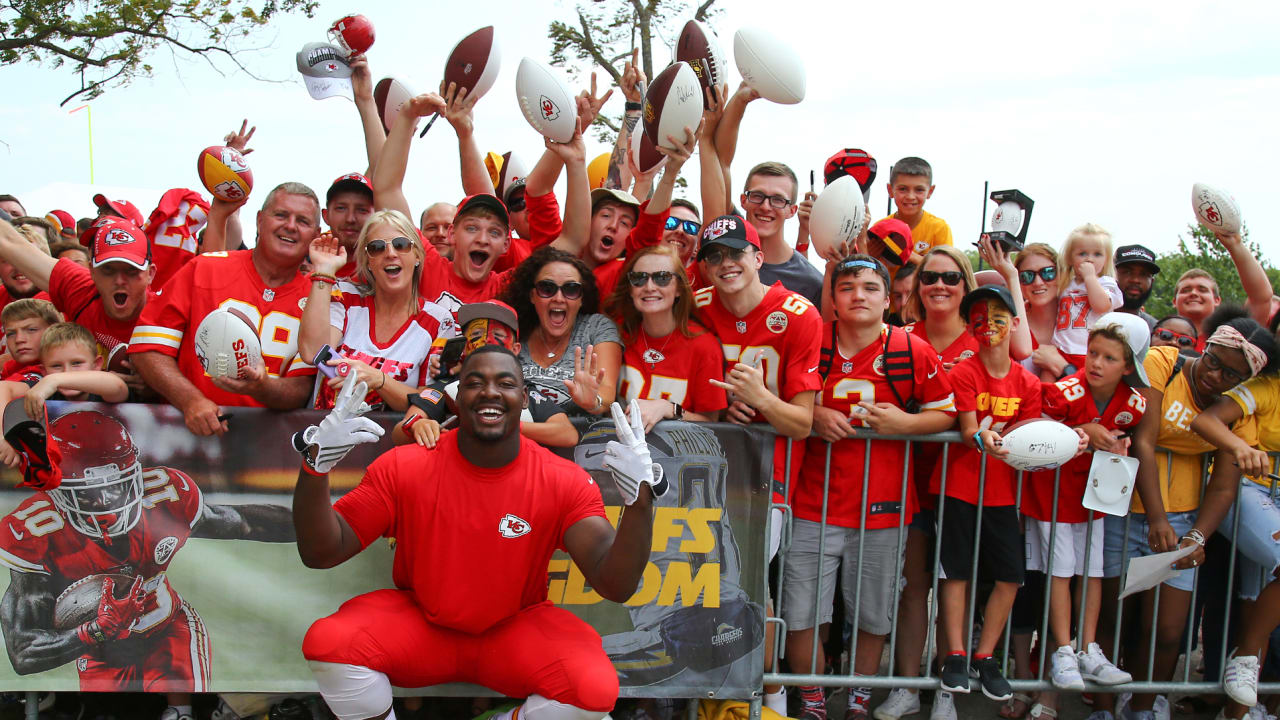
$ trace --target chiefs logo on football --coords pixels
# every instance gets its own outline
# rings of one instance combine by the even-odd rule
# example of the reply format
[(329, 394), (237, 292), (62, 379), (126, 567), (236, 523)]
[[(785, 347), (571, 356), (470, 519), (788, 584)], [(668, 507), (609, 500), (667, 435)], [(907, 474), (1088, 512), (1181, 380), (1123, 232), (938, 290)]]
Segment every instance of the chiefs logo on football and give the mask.
[(510, 538), (516, 538), (528, 534), (531, 528), (528, 522), (512, 514), (506, 514), (500, 519), (499, 526), (499, 532), (503, 537)]

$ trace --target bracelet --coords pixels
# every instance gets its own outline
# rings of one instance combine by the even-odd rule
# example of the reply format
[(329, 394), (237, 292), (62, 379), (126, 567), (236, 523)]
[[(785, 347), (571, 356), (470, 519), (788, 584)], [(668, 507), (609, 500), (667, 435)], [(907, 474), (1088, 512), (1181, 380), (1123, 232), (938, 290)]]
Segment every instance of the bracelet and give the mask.
[(382, 381), (378, 387), (374, 391), (379, 391), (384, 388), (388, 377), (385, 371), (380, 371), (380, 374)]
[(329, 274), (317, 272), (313, 272), (308, 276), (312, 282), (323, 282), (330, 285), (336, 285), (337, 280), (335, 276)]
[(407, 436), (411, 427), (411, 426), (423, 418), (423, 415), (415, 413), (410, 416), (401, 426)]
[(683, 407), (678, 403), (672, 401), (673, 409), (673, 418), (678, 420), (683, 419), (684, 411)]
[(982, 431), (980, 430), (974, 433), (972, 437), (979, 451), (985, 452), (985, 448), (981, 436)]
[(627, 101), (624, 105), (624, 111), (640, 111), (642, 108), (642, 103), (637, 102), (633, 102)]
[(604, 403), (602, 398), (597, 392), (596, 397), (596, 404), (587, 412), (594, 414), (599, 412), (604, 408)]
[(1202, 532), (1197, 529), (1193, 528), (1187, 532), (1180, 540), (1190, 539), (1191, 540), (1201, 547), (1205, 546), (1206, 539)]

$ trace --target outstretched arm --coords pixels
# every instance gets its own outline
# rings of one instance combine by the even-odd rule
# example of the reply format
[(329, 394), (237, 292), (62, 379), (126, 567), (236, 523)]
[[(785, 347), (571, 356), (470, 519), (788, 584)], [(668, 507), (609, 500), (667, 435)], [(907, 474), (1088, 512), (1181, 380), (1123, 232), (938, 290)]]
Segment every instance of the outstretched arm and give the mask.
[(447, 108), (443, 98), (434, 93), (426, 93), (415, 97), (404, 104), (395, 120), (374, 170), (374, 176), (370, 178), (374, 188), (376, 209), (394, 209), (412, 217), (403, 189), (403, 183), (406, 171), (411, 140), (421, 118), (437, 112), (445, 112)]
[(620, 86), (626, 103), (634, 108), (624, 110), (623, 120), (611, 154), (605, 187), (623, 189), (630, 187), (632, 179), (627, 158), (629, 147), (628, 141), (633, 130), (640, 121), (642, 104), (645, 90), (646, 78), (638, 63), (639, 47), (633, 49), (631, 59), (625, 63)]
[(494, 194), (494, 189), (480, 151), (474, 137), (474, 107), (479, 97), (470, 97), (466, 88), (458, 89), (454, 82), (445, 87), (442, 81), (441, 96), (446, 104), (445, 118), (454, 129), (458, 139), (460, 171), (463, 190), (466, 195), (483, 194)]
[(362, 544), (346, 520), (334, 510), (330, 498), (330, 489), (328, 473), (318, 474), (305, 467), (299, 473), (293, 499), (292, 516), (299, 555), (305, 565), (310, 568), (329, 568), (341, 564), (361, 551)]
[(1252, 318), (1264, 326), (1269, 323), (1271, 308), (1270, 303), (1273, 291), (1269, 278), (1258, 260), (1245, 245), (1239, 233), (1227, 234), (1215, 234), (1218, 240), (1228, 251), (1239, 274), (1242, 286), (1246, 293), (1246, 306)]
[(373, 84), (367, 58), (363, 55), (355, 55), (349, 61), (352, 72), (353, 97), (360, 119), (365, 143), (368, 166), (365, 175), (371, 177), (386, 140), (386, 132), (378, 113), (373, 94)]
[(730, 181), (730, 168), (734, 158), (741, 124), (748, 103), (759, 98), (759, 93), (747, 86), (744, 82), (728, 101), (716, 132), (715, 144), (718, 150), (727, 192), (731, 192)]
[(714, 92), (709, 87), (706, 91), (707, 102), (703, 117), (703, 128), (699, 138), (700, 186), (702, 205), (702, 217), (704, 222), (728, 213), (726, 178), (725, 173), (720, 163), (716, 141), (723, 114), (724, 100), (728, 92), (728, 85), (724, 84)]
[(51, 273), (57, 261), (26, 240), (10, 223), (0, 220), (0, 257), (12, 264), (18, 271), (30, 278), (36, 286), (45, 291), (49, 289)]
[(134, 368), (149, 387), (153, 388), (183, 413), (186, 426), (194, 434), (199, 436), (220, 435), (227, 431), (226, 421), (219, 420), (219, 406), (204, 395), (180, 370), (174, 358), (156, 351), (148, 351), (129, 355)]
[(49, 586), (49, 575), (21, 572), (10, 570), (10, 585), (0, 602), (0, 621), (9, 658), (15, 672), (21, 676), (51, 670), (73, 661), (86, 652), (86, 646), (77, 636), (75, 628), (59, 631), (53, 629), (53, 613), (55, 598)]
[(636, 591), (648, 560), (652, 537), (652, 492), (648, 486), (642, 484), (636, 502), (624, 508), (616, 533), (605, 518), (597, 516), (586, 518), (577, 522), (566, 531), (564, 538), (565, 547), (591, 587), (602, 596), (617, 603), (625, 602)]
[(264, 542), (292, 542), (296, 539), (290, 508), (280, 505), (262, 503), (258, 504), (224, 505), (205, 504), (203, 514), (193, 529), (192, 536), (209, 539), (248, 540)]

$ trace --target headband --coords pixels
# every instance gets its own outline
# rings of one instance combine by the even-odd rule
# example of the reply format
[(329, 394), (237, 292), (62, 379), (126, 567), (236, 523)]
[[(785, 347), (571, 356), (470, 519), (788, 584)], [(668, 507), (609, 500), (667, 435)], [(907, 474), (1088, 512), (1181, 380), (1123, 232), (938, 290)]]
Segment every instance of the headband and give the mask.
[(872, 261), (858, 259), (842, 261), (836, 268), (837, 273), (856, 268), (861, 268), (870, 269), (874, 271), (879, 271), (882, 267), (879, 263)]
[(1266, 354), (1256, 345), (1247, 340), (1237, 329), (1229, 325), (1222, 325), (1208, 338), (1207, 343), (1240, 350), (1245, 357), (1250, 367), (1252, 375), (1256, 376), (1267, 364)]

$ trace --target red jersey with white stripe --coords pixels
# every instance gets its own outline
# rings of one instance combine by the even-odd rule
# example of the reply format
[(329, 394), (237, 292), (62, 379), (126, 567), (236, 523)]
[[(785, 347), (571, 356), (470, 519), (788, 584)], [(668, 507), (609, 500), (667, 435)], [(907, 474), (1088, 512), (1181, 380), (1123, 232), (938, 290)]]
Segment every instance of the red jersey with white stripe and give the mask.
[[(600, 489), (584, 469), (523, 438), (516, 458), (505, 466), (489, 469), (472, 464), (460, 453), (455, 431), (444, 433), (433, 451), (412, 443), (394, 449), (375, 459), (358, 486), (335, 502), (335, 509), (349, 523), (363, 547), (383, 536), (396, 538), (392, 580), (397, 588), (411, 591), (428, 622), (474, 635), (530, 606), (547, 601), (548, 563), (555, 549), (563, 549), (564, 533), (577, 522), (591, 516), (605, 517)], [(479, 583), (476, 569), (484, 567), (484, 578)]]
[(425, 299), (445, 309), (456, 317), (457, 310), (464, 304), (487, 301), (496, 298), (504, 289), (512, 271), (492, 271), (479, 282), (473, 283), (466, 280), (457, 273), (451, 260), (445, 258), (419, 234), (425, 253), (419, 283), (419, 294)]
[(678, 330), (663, 338), (651, 338), (641, 327), (634, 336), (627, 338), (619, 384), (620, 402), (625, 405), (634, 399), (669, 400), (692, 412), (712, 414), (728, 407), (725, 390), (709, 383), (711, 379), (723, 380), (723, 354), (716, 336), (697, 324), (689, 323), (693, 338), (686, 337)]
[(116, 536), (110, 546), (105, 546), (76, 530), (55, 507), (49, 495), (38, 490), (0, 520), (0, 563), (17, 572), (48, 575), (50, 589), (55, 595), (76, 581), (94, 574), (115, 573), (144, 578), (145, 601), (144, 612), (131, 624), (128, 638), (112, 644), (112, 652), (123, 649), (117, 644), (158, 634), (173, 620), (183, 601), (169, 583), (166, 571), (204, 513), (204, 499), (199, 487), (187, 474), (173, 468), (155, 467), (142, 469), (142, 501), (139, 521), (124, 537)]
[[(720, 340), (726, 372), (739, 362), (758, 365), (762, 369), (766, 388), (785, 401), (790, 401), (802, 392), (821, 390), (821, 381), (817, 373), (821, 343), (822, 320), (818, 311), (808, 299), (776, 283), (769, 288), (760, 304), (741, 319), (729, 312), (718, 298), (716, 287), (706, 287), (694, 294), (694, 303), (698, 321), (713, 331)], [(780, 493), (785, 483), (787, 437), (779, 435), (775, 446), (774, 463), (775, 493)], [(796, 442), (792, 449), (791, 481), (798, 477), (804, 450), (804, 442)], [(769, 422), (758, 412), (753, 421), (761, 423)]]
[[(888, 403), (906, 409), (903, 403), (912, 404), (922, 410), (937, 410), (955, 416), (953, 391), (931, 345), (899, 329), (885, 325), (878, 340), (849, 357), (845, 357), (836, 343), (835, 322), (828, 322), (823, 331), (822, 364), (823, 382), (821, 405), (846, 415), (853, 427), (869, 427), (855, 410), (859, 403)], [(903, 514), (904, 471), (910, 473), (910, 464), (904, 461), (904, 441), (847, 439), (832, 444), (827, 521), (832, 525), (851, 528), (862, 527), (863, 498), (862, 491), (868, 444), (871, 453), (865, 528), (873, 529), (897, 526), (901, 514), (903, 524), (909, 524), (918, 507), (914, 485), (909, 474), (905, 487), (906, 508)], [(809, 437), (793, 502), (795, 517), (814, 522), (821, 522), (824, 476), (827, 468), (826, 441), (818, 437)]]
[[(106, 361), (119, 345), (128, 345), (137, 320), (127, 321), (115, 320), (106, 314), (103, 300), (94, 283), (89, 269), (64, 258), (57, 261), (50, 274), (49, 290), (53, 303), (68, 321), (82, 325), (92, 333), (97, 343), (99, 355)], [(159, 295), (148, 288), (146, 302), (154, 302)]]
[[(933, 509), (937, 506), (936, 493), (930, 493), (930, 481), (935, 467), (941, 460), (944, 447), (942, 443), (921, 442), (915, 444), (913, 448), (914, 469), (917, 498), (922, 509)], [(945, 348), (939, 349), (928, 336), (924, 322), (906, 324), (903, 329), (924, 341), (934, 348), (938, 361), (943, 364), (945, 373), (949, 374), (945, 367), (950, 364), (954, 369), (954, 364), (976, 355), (978, 351), (977, 341), (967, 330), (963, 332)]]
[[(406, 321), (387, 342), (380, 343), (375, 340), (376, 314), (373, 294), (362, 295), (356, 285), (345, 281), (336, 284), (337, 297), (330, 300), (330, 325), (342, 332), (342, 339), (335, 351), (343, 357), (359, 360), (403, 383), (416, 387), (427, 385), (428, 354), (436, 337), (451, 338), (458, 334), (453, 314), (435, 303), (418, 299), (418, 313)], [(322, 384), (317, 406), (324, 409), (333, 407), (334, 391), (326, 384)], [(367, 401), (377, 409), (383, 404), (377, 393), (373, 391)]]
[(193, 339), (200, 322), (215, 309), (233, 307), (243, 312), (258, 328), (266, 373), (276, 377), (314, 376), (316, 369), (299, 355), (300, 319), (311, 285), (300, 272), (286, 284), (272, 288), (264, 284), (253, 263), (251, 250), (202, 254), (186, 263), (168, 283), (159, 297), (145, 306), (131, 337), (129, 354), (154, 351), (176, 358), (180, 371), (208, 398), (219, 405), (236, 406), (262, 406), (249, 396), (224, 391), (213, 384), (195, 353)]
[[(1058, 382), (1042, 384), (1042, 411), (1044, 416), (1072, 427), (1095, 422), (1109, 430), (1134, 431), (1146, 410), (1147, 403), (1141, 393), (1122, 382), (1100, 410), (1087, 381), (1086, 370), (1082, 370)], [(1072, 523), (1087, 522), (1088, 512), (1081, 504), (1093, 456), (1090, 451), (1077, 456), (1061, 467), (1058, 497), (1058, 521)], [(1027, 474), (1024, 484), (1022, 513), (1037, 520), (1051, 521), (1052, 514), (1054, 471), (1043, 471)]]

